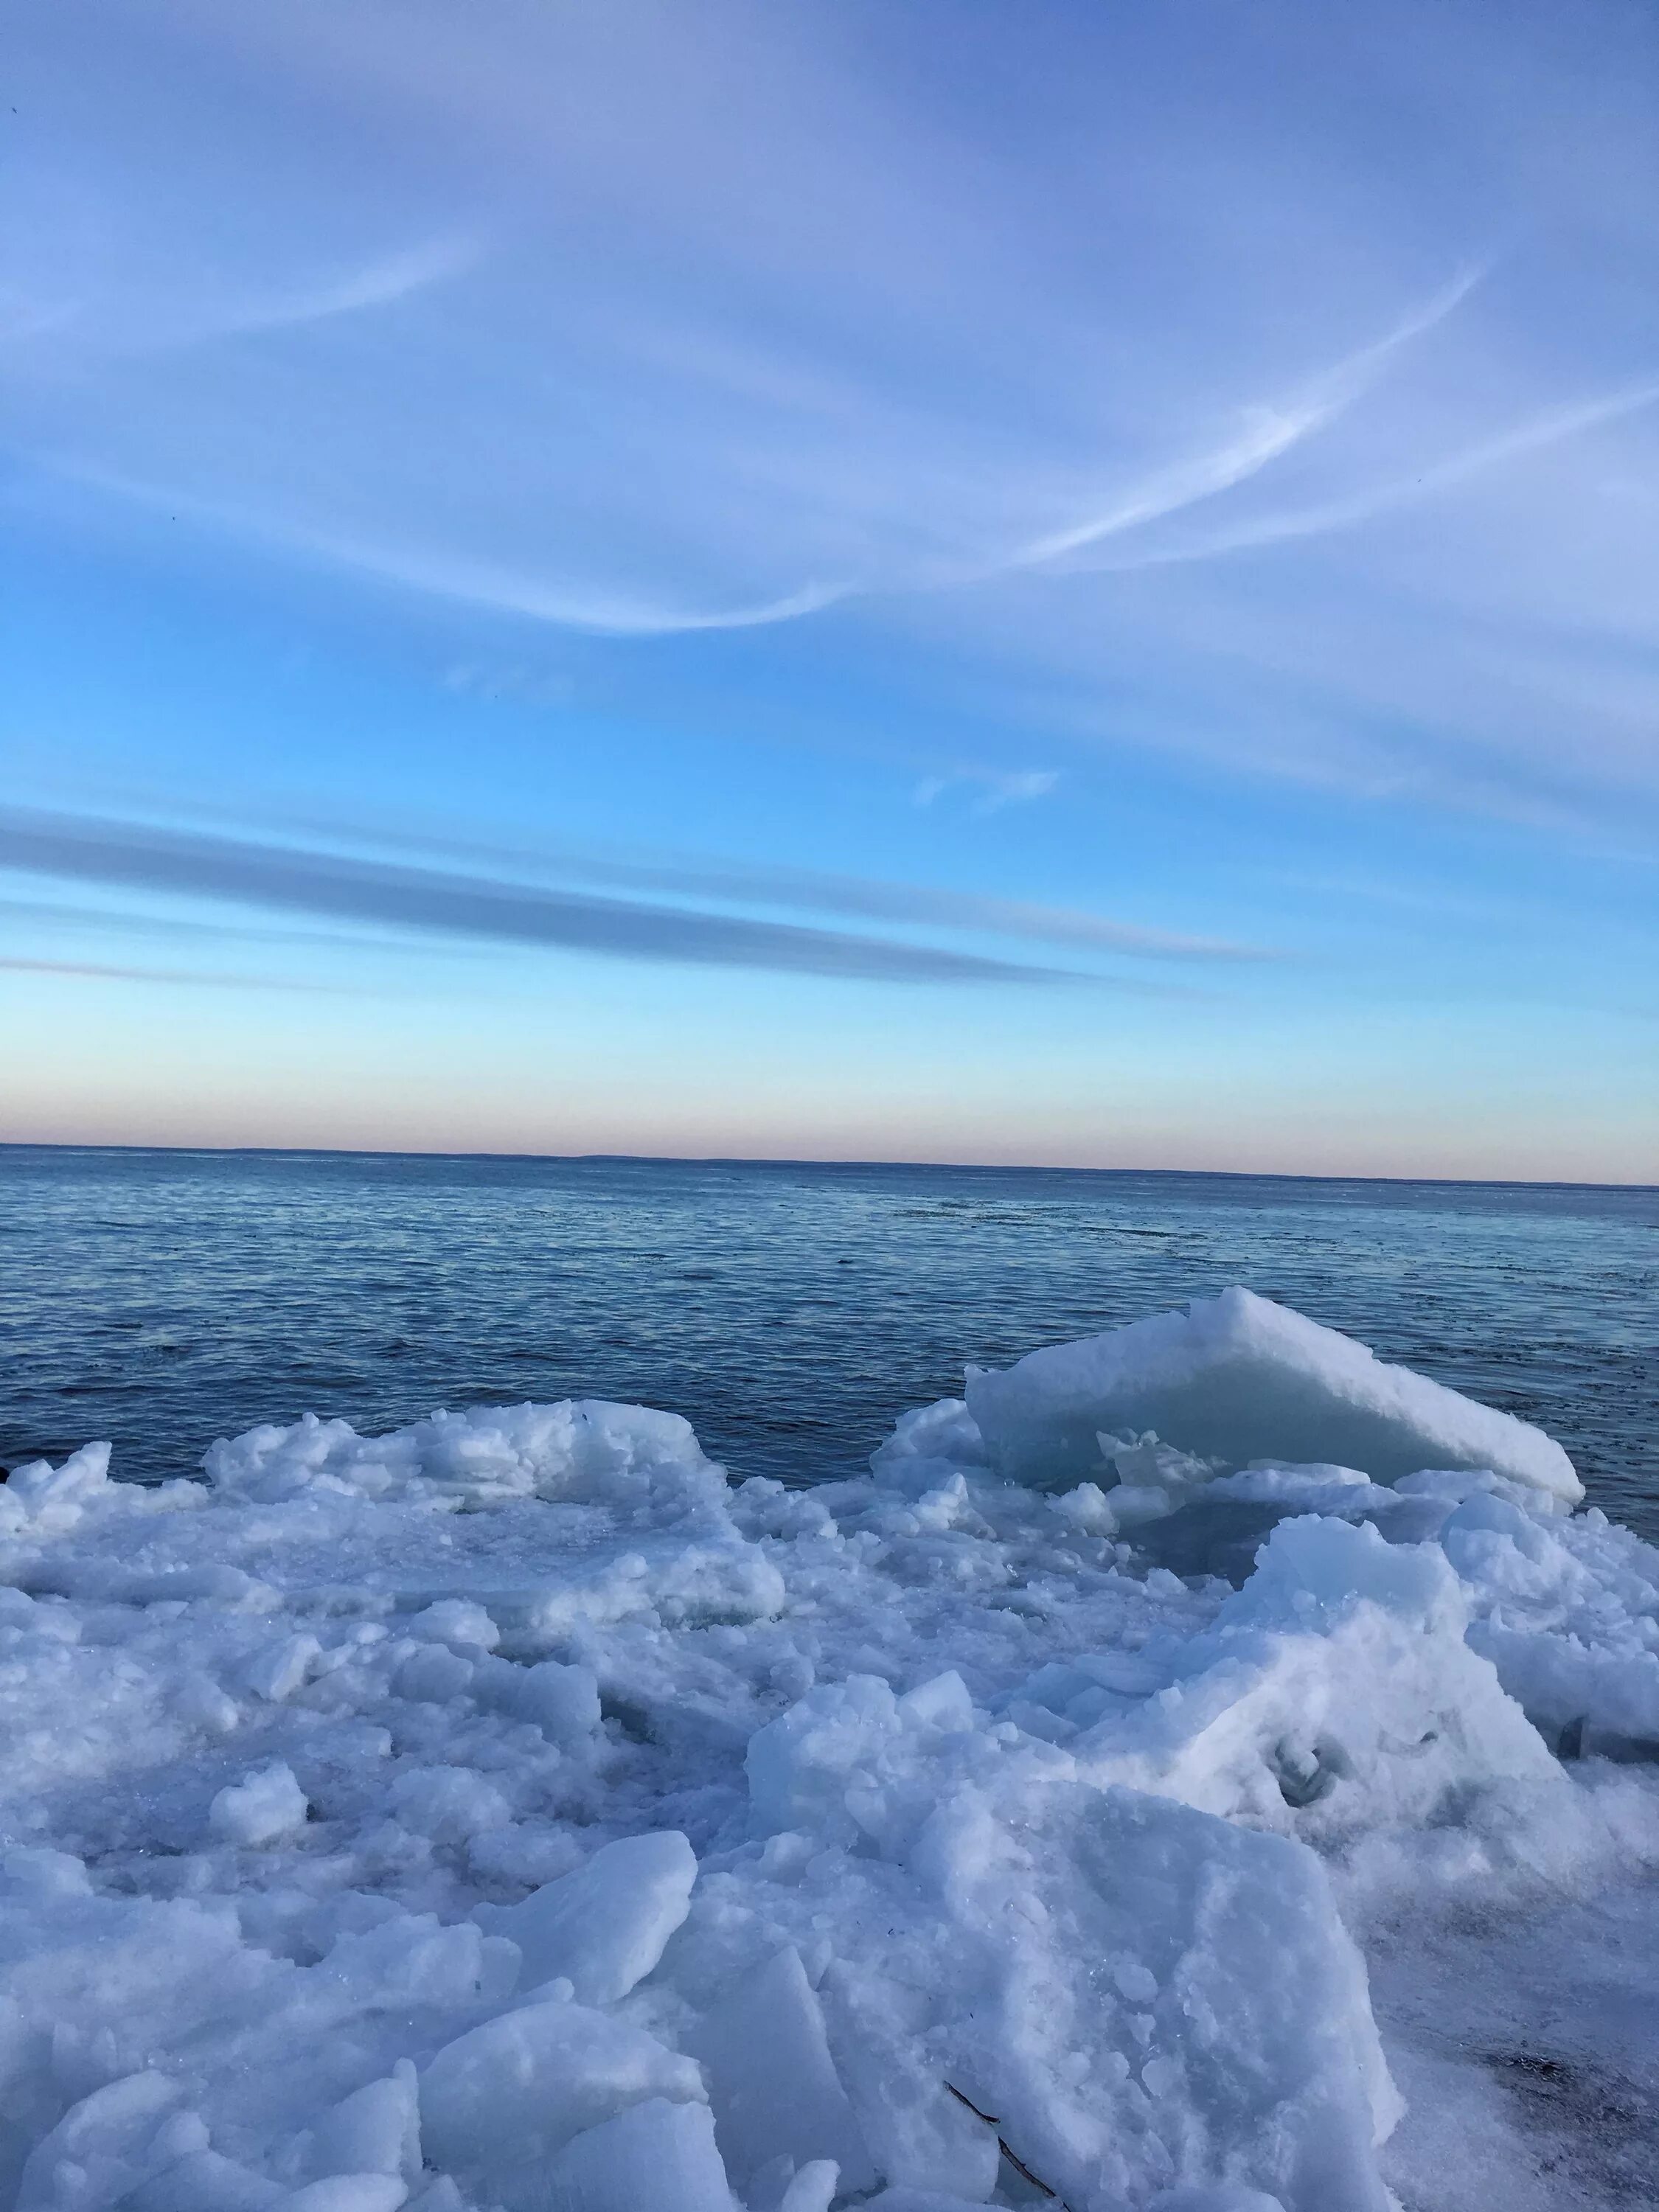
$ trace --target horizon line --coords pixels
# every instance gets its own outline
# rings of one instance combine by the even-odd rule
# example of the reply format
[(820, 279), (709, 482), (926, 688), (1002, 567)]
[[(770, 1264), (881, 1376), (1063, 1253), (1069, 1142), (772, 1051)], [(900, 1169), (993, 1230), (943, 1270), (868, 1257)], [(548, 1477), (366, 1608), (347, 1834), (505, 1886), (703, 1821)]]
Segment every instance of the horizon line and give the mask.
[(1659, 1194), (1659, 1182), (1590, 1182), (1568, 1178), (1516, 1178), (1185, 1168), (1104, 1167), (1043, 1163), (823, 1158), (787, 1156), (608, 1152), (529, 1152), (508, 1151), (310, 1146), (184, 1144), (167, 1145), (0, 1138), (0, 1153), (24, 1151), (246, 1158), (443, 1160), (574, 1164), (783, 1169), (916, 1170), (975, 1174), (1059, 1175), (1108, 1177), (1151, 1176), (1297, 1183), (1350, 1183), (1483, 1189), (1646, 1192)]

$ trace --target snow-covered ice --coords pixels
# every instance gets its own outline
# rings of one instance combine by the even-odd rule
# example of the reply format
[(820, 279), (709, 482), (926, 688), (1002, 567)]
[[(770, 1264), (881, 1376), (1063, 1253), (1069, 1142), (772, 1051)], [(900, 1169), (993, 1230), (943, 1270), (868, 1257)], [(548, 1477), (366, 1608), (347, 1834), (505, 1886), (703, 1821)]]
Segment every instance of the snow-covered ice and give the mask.
[(728, 1480), (672, 1414), (591, 1402), (441, 1413), (380, 1438), (311, 1417), (215, 1445), (201, 1480), (123, 1486), (103, 1444), (15, 1472), (0, 1497), (0, 2204), (24, 2212), (943, 2212), (1055, 2200), (1076, 2212), (1469, 2212), (1635, 2202), (1630, 2176), (1658, 2170), (1659, 1553), (1590, 1510), (1553, 1442), (1244, 1291), (1079, 1346), (1053, 1348), (902, 1419), (864, 1474), (809, 1492)]

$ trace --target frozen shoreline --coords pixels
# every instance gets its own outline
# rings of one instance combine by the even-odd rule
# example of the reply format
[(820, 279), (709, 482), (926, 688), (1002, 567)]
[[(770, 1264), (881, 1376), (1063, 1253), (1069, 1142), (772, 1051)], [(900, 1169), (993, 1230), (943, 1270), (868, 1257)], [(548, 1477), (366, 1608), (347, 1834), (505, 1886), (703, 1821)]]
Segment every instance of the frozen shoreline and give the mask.
[(726, 1480), (675, 1416), (597, 1404), (477, 1410), (371, 1438), (313, 1419), (214, 1447), (207, 1478), (144, 1491), (110, 1481), (100, 1446), (0, 1490), (5, 1914), (0, 1921), (1, 2205), (163, 2212), (285, 2204), (296, 2212), (811, 2212), (871, 2200), (895, 2212), (1038, 2200), (997, 2139), (1074, 2211), (1345, 2212), (1401, 2202), (1419, 2212), (1620, 2203), (1659, 2154), (1653, 1893), (1659, 1826), (1659, 1552), (1588, 1512), (1559, 1446), (1261, 1301), (1237, 1294), (1029, 1362), (902, 1420), (865, 1478), (805, 1492)]

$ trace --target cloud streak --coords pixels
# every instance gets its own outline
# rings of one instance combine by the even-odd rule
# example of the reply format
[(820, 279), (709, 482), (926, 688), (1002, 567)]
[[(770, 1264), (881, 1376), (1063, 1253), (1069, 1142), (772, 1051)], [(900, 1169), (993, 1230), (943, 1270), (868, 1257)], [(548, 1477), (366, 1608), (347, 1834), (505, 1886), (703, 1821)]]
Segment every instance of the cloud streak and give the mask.
[(651, 638), (763, 627), (820, 611), (849, 594), (847, 586), (810, 586), (782, 598), (721, 608), (687, 609), (551, 578), (455, 552), (425, 551), (311, 528), (100, 468), (66, 453), (50, 456), (47, 464), (60, 478), (178, 520), (181, 514), (199, 526), (311, 564), (353, 572), (370, 580), (464, 606), (609, 639)]
[(573, 874), (651, 890), (899, 923), (927, 925), (1095, 950), (1156, 961), (1254, 963), (1276, 957), (1270, 950), (1246, 944), (1144, 927), (1081, 910), (931, 886), (885, 882), (816, 871), (658, 860), (632, 861), (568, 854), (550, 860)]
[[(679, 608), (610, 592), (602, 593), (487, 562), (420, 554), (382, 545), (270, 528), (261, 532), (294, 551), (452, 602), (596, 635), (619, 639), (658, 637), (768, 626), (818, 612), (850, 594), (846, 585), (810, 585), (781, 597), (726, 607)], [(164, 504), (168, 495), (146, 488), (142, 494), (151, 505)], [(228, 514), (217, 519), (234, 527), (237, 520)]]
[(222, 918), (190, 920), (132, 908), (72, 904), (58, 900), (0, 897), (0, 919), (54, 936), (66, 933), (76, 937), (114, 936), (126, 941), (136, 936), (199, 945), (210, 941), (218, 947), (229, 944), (304, 951), (337, 949), (402, 951), (402, 940), (392, 932), (377, 935), (367, 930), (231, 924)]
[[(909, 591), (937, 592), (1070, 563), (1078, 555), (1207, 502), (1246, 483), (1341, 417), (1373, 384), (1394, 355), (1449, 317), (1487, 273), (1484, 267), (1462, 271), (1379, 337), (1302, 383), (1283, 398), (1243, 407), (1243, 428), (1224, 445), (1157, 471), (1105, 510), (1029, 541), (988, 562), (946, 566), (933, 574), (812, 582), (781, 595), (728, 606), (683, 607), (543, 574), (509, 563), (320, 530), (226, 506), (58, 456), (53, 464), (66, 477), (148, 507), (187, 513), (200, 525), (257, 540), (283, 552), (453, 603), (604, 637), (640, 639), (763, 627), (802, 619), (847, 602)], [(341, 283), (249, 308), (169, 341), (178, 343), (285, 328), (388, 304), (466, 267), (477, 248), (442, 240), (368, 267)], [(1050, 787), (1040, 777), (1033, 790), (1008, 777), (1007, 788), (988, 793), (987, 809)], [(1091, 566), (1153, 566), (1161, 556), (1152, 556)], [(1221, 544), (1267, 543), (1245, 531)], [(1376, 509), (1355, 507), (1354, 522)]]
[(294, 330), (392, 305), (463, 274), (478, 262), (482, 249), (477, 240), (447, 234), (371, 259), (339, 276), (261, 297), (225, 301), (211, 313), (135, 342), (155, 349), (179, 347), (247, 336)]
[(883, 983), (1032, 985), (1083, 980), (1060, 970), (886, 939), (592, 895), (135, 823), (27, 809), (0, 809), (0, 866), (34, 875), (395, 926), (401, 928), (618, 958), (741, 969)]
[(1370, 387), (1394, 354), (1447, 319), (1481, 280), (1486, 270), (1480, 267), (1461, 272), (1380, 337), (1312, 378), (1284, 399), (1244, 409), (1245, 428), (1225, 445), (1159, 471), (1103, 513), (1032, 541), (1008, 557), (1006, 566), (1010, 571), (1048, 566), (1105, 541), (1208, 501), (1249, 481), (1309, 438), (1332, 424)]
[(1501, 465), (1553, 447), (1599, 427), (1644, 411), (1659, 403), (1659, 380), (1652, 380), (1549, 410), (1437, 462), (1428, 463), (1411, 476), (1340, 499), (1246, 520), (1183, 545), (1127, 553), (1109, 566), (1123, 569), (1173, 565), (1355, 528), (1381, 515), (1419, 504)]
[(926, 776), (917, 785), (913, 794), (915, 805), (926, 809), (957, 786), (967, 785), (979, 792), (971, 811), (981, 817), (998, 812), (1008, 805), (1029, 803), (1049, 796), (1060, 782), (1060, 772), (1052, 769), (1000, 770), (963, 767)]
[[(1126, 921), (1091, 911), (935, 885), (896, 882), (801, 866), (770, 866), (659, 852), (596, 849), (551, 843), (533, 848), (404, 834), (398, 838), (359, 826), (352, 839), (454, 862), (481, 860), (529, 876), (603, 885), (657, 896), (684, 896), (731, 904), (944, 928), (1104, 951), (1156, 962), (1256, 963), (1281, 957), (1273, 948)], [(327, 834), (316, 820), (300, 817), (285, 824), (303, 836)], [(1002, 782), (992, 771), (961, 771), (942, 782), (963, 779)]]
[(72, 980), (132, 981), (241, 991), (268, 989), (337, 994), (344, 987), (301, 980), (238, 975), (231, 975), (118, 964), (62, 961), (0, 955), (0, 972)]

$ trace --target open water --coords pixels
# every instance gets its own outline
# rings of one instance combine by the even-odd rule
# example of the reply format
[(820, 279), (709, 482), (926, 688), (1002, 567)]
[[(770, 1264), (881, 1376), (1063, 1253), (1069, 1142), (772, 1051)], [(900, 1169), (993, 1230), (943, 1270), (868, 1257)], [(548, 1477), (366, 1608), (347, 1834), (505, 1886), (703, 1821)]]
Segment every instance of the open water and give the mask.
[(960, 1391), (963, 1362), (993, 1364), (1240, 1283), (1360, 1337), (1385, 1356), (1543, 1425), (1565, 1443), (1596, 1504), (1649, 1535), (1659, 1535), (1659, 1189), (1342, 1181), (1033, 1170), (59, 1148), (0, 1146), (0, 1466), (111, 1437), (117, 1473), (144, 1481), (193, 1471), (212, 1438), (314, 1409), (373, 1431), (445, 1407), (594, 1395), (679, 1410), (732, 1472), (809, 1483), (857, 1469), (900, 1410)]

